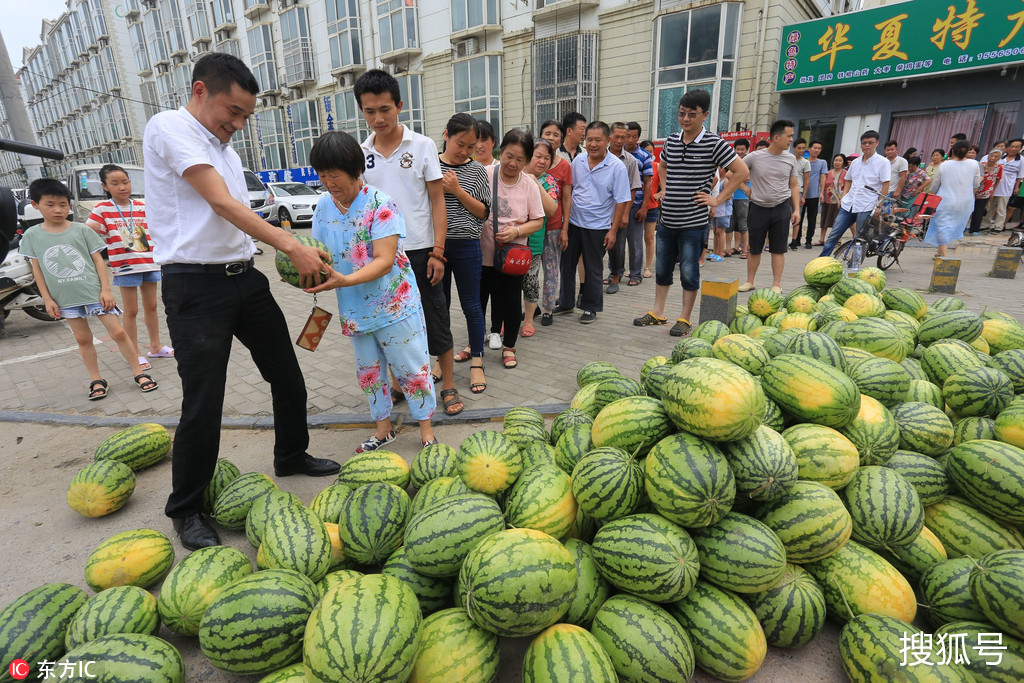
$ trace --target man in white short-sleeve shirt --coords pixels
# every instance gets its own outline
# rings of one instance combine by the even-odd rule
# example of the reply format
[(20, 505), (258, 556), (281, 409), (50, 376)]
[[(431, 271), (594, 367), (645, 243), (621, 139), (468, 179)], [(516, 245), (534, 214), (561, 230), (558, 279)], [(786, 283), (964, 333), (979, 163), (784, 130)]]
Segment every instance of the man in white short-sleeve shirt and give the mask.
[(204, 492), (214, 473), (217, 460), (228, 363), (234, 337), (248, 348), (261, 375), (271, 384), (275, 428), (274, 469), (277, 476), (300, 474), (323, 476), (338, 472), (337, 462), (307, 455), (306, 389), (283, 314), (271, 294), (267, 278), (253, 266), (254, 237), (289, 255), (305, 286), (319, 284), (322, 252), (300, 244), (290, 233), (274, 228), (250, 211), (240, 158), (229, 145), (232, 135), (243, 128), (254, 109), (258, 85), (250, 70), (237, 57), (213, 52), (195, 62), (190, 100), (182, 109), (158, 113), (147, 124), (143, 140), (148, 219), (155, 246), (155, 259), (162, 269), (162, 295), (182, 388), (182, 411), (174, 442), (172, 464), (172, 490), (165, 508), (184, 547), (192, 550), (221, 543), (202, 514)]
[(457, 415), (464, 407), (454, 384), (454, 359), (449, 310), (442, 283), (447, 260), (445, 254), (447, 219), (441, 170), (435, 142), (397, 122), (403, 106), (397, 79), (381, 70), (370, 70), (360, 76), (354, 87), (356, 102), (372, 132), (362, 143), (365, 160), (364, 180), (392, 197), (404, 215), (406, 227), (405, 251), (415, 275), (423, 306), (429, 354), (437, 357), (442, 384), (440, 394), (446, 415)]
[(829, 256), (843, 234), (855, 223), (859, 233), (870, 216), (879, 200), (879, 195), (887, 195), (891, 181), (892, 169), (888, 159), (876, 153), (880, 135), (873, 129), (862, 134), (860, 142), (862, 154), (852, 162), (846, 176), (842, 190), (843, 194), (839, 213), (822, 249), (821, 256)]

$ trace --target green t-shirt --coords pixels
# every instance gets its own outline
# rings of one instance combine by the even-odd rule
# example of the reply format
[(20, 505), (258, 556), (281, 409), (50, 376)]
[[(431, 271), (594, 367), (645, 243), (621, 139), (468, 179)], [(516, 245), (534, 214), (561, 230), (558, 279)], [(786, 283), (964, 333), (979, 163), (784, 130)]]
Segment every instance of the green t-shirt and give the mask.
[(90, 255), (106, 247), (104, 240), (95, 232), (84, 224), (75, 222), (63, 231), (56, 233), (47, 232), (41, 225), (33, 226), (25, 233), (19, 246), (21, 255), (38, 260), (50, 295), (61, 308), (99, 303), (101, 287), (99, 277)]

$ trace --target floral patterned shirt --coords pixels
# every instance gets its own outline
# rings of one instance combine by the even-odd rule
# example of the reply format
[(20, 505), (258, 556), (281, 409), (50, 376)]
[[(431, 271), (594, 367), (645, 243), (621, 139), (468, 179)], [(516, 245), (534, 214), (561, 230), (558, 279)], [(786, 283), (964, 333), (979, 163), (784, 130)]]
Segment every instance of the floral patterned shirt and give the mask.
[(926, 171), (919, 168), (915, 172), (908, 174), (904, 184), (900, 199), (905, 200), (915, 198), (919, 193), (922, 186), (930, 179)]
[(1003, 172), (1003, 166), (996, 164), (994, 169), (986, 169), (984, 163), (980, 164), (982, 178), (980, 184), (974, 191), (975, 198), (982, 199), (988, 199), (993, 196), (1002, 178)]
[(348, 276), (373, 260), (373, 241), (394, 235), (399, 237), (398, 249), (390, 272), (372, 281), (336, 289), (342, 334), (349, 336), (373, 332), (418, 313), (421, 308), (420, 298), (410, 263), (404, 251), (405, 225), (403, 215), (392, 198), (374, 186), (364, 185), (346, 214), (342, 214), (328, 194), (318, 201), (313, 217), (312, 236), (324, 242), (334, 262), (333, 267), (340, 273)]

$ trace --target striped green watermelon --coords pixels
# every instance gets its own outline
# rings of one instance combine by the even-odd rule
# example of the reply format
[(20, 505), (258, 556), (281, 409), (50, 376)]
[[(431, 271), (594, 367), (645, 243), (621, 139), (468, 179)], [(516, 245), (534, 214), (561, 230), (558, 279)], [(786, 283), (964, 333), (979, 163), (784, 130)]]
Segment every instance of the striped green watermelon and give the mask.
[(517, 446), (500, 433), (489, 430), (483, 430), (472, 433), (462, 441), (458, 450), (458, 459), (459, 475), (467, 486), (482, 493), (493, 494), (511, 487), (522, 470), (522, 459)]
[(604, 361), (592, 361), (581, 366), (576, 375), (577, 385), (581, 388), (589, 384), (595, 383), (622, 375), (614, 364)]
[(1001, 371), (1012, 381), (1014, 393), (1019, 394), (1024, 393), (1024, 349), (1009, 349), (993, 355), (987, 364), (990, 367)]
[(794, 313), (788, 313), (777, 322), (778, 328), (782, 331), (793, 329), (801, 332), (806, 331), (812, 331), (816, 329), (816, 318), (804, 313), (792, 312)]
[(943, 411), (931, 405), (919, 402), (910, 402), (896, 405), (892, 411), (900, 432), (900, 448), (934, 456), (941, 454), (953, 443), (953, 424)]
[(871, 550), (851, 540), (834, 553), (821, 560), (804, 565), (821, 587), (824, 593), (829, 615), (840, 621), (847, 621), (856, 615), (868, 613), (888, 615), (912, 624), (916, 613), (916, 600), (910, 584), (891, 564)]
[(221, 525), (230, 530), (239, 531), (244, 529), (246, 517), (255, 499), (268, 492), (277, 489), (277, 485), (266, 475), (258, 472), (250, 472), (239, 476), (230, 481), (221, 491), (215, 500), (212, 512), (214, 519)]
[(939, 297), (931, 304), (929, 312), (934, 312), (941, 313), (966, 309), (966, 305), (963, 300), (956, 297)]
[(569, 405), (571, 409), (581, 410), (593, 418), (600, 411), (597, 406), (595, 397), (597, 386), (600, 382), (592, 382), (581, 387), (574, 395), (571, 400)]
[(674, 366), (665, 379), (662, 401), (668, 414), (678, 427), (702, 437), (716, 441), (729, 441), (742, 438), (752, 433), (762, 421), (765, 409), (765, 394), (751, 374), (734, 365), (717, 359), (700, 358), (685, 361)]
[(807, 284), (819, 291), (830, 287), (842, 279), (844, 274), (844, 267), (841, 261), (829, 256), (813, 258), (804, 268), (803, 275)]
[(988, 514), (997, 520), (1020, 526), (1024, 524), (1024, 451), (1012, 445), (992, 440), (972, 440), (954, 447), (945, 465), (950, 478), (962, 494), (979, 510)]
[(680, 433), (665, 438), (648, 454), (645, 464), (645, 490), (656, 510), (670, 521), (685, 527), (697, 527), (712, 524), (723, 517), (731, 509), (736, 493), (735, 478), (725, 457), (715, 445), (690, 434)]
[(897, 680), (909, 683), (968, 683), (974, 679), (958, 664), (945, 663), (945, 659), (934, 646), (931, 639), (923, 640), (925, 647), (910, 649), (910, 643), (920, 639), (920, 630), (908, 623), (884, 614), (859, 614), (851, 619), (843, 628), (839, 637), (839, 651), (845, 673), (851, 683), (872, 683), (883, 680)]
[(719, 339), (713, 346), (714, 356), (720, 360), (732, 363), (742, 368), (751, 374), (757, 376), (761, 374), (770, 357), (762, 344), (752, 337), (742, 334), (730, 334)]
[(99, 517), (107, 515), (120, 509), (124, 506), (135, 489), (136, 481), (133, 470), (126, 464), (113, 460), (102, 460), (88, 464), (77, 472), (69, 485), (66, 498), (69, 506), (76, 512), (86, 517)]
[(941, 342), (932, 345), (927, 348), (921, 360), (922, 367), (931, 382), (941, 387), (949, 375), (971, 368), (983, 366), (973, 350), (952, 342)]
[(723, 444), (722, 448), (734, 477), (738, 497), (746, 497), (752, 500), (765, 501), (777, 499), (797, 482), (799, 466), (794, 453), (786, 440), (776, 431), (766, 426), (762, 425), (751, 435), (743, 439)]
[(22, 659), (29, 663), (33, 674), (38, 673), (38, 663), (44, 661), (54, 661), (64, 654), (66, 636), (70, 625), (77, 612), (88, 602), (88, 595), (81, 589), (66, 583), (49, 583), (30, 590), (0, 610), (0, 660), (6, 667), (0, 671), (0, 681), (7, 683), (14, 681), (6, 665), (15, 659)]
[(267, 569), (241, 578), (220, 592), (210, 605), (203, 617), (198, 635), (201, 650), (215, 667), (232, 673), (252, 675), (269, 673), (298, 660), (302, 653), (302, 642), (305, 625), (320, 597), (316, 585), (305, 575), (286, 569)]
[(996, 425), (995, 420), (985, 417), (967, 417), (959, 420), (953, 425), (954, 431), (953, 447), (963, 442), (977, 439), (992, 440), (996, 439)]
[(340, 569), (347, 568), (352, 564), (345, 555), (339, 532), (339, 527), (337, 523), (323, 522), (328, 536), (330, 547), (329, 564), (328, 573)]
[(699, 564), (697, 549), (687, 532), (657, 514), (642, 513), (632, 515), (606, 524), (596, 533), (592, 546), (594, 559), (602, 575), (615, 587), (643, 598), (660, 603), (678, 600), (690, 591), (697, 579)]
[(380, 564), (401, 545), (410, 510), (410, 500), (405, 491), (392, 484), (376, 483), (360, 486), (346, 499), (339, 518), (339, 535), (347, 557), (360, 564)]
[(879, 401), (873, 397), (862, 394), (859, 412), (852, 422), (840, 431), (858, 450), (860, 465), (885, 465), (899, 447), (899, 433), (897, 425), (890, 411)]
[(679, 621), (690, 637), (697, 666), (714, 677), (726, 681), (743, 681), (752, 676), (759, 669), (767, 654), (767, 645), (763, 630), (752, 610), (736, 595), (704, 581), (697, 581), (693, 589), (682, 599), (667, 606), (669, 613)]
[(677, 364), (690, 358), (703, 357), (714, 357), (713, 346), (714, 341), (709, 341), (699, 337), (692, 336), (681, 340), (673, 347), (671, 356), (672, 364)]
[(919, 592), (922, 606), (926, 608), (929, 620), (936, 627), (953, 622), (964, 620), (973, 621), (983, 621), (987, 619), (970, 593), (969, 582), (971, 573), (976, 564), (974, 558), (962, 557), (946, 560), (934, 565), (923, 572), (919, 580)]
[(451, 606), (454, 583), (452, 579), (427, 576), (420, 573), (409, 563), (405, 548), (403, 547), (395, 551), (384, 564), (381, 570), (381, 574), (398, 578), (407, 584), (417, 596), (421, 611), (424, 616), (431, 614), (437, 611)]
[(850, 274), (853, 277), (867, 282), (873, 286), (877, 292), (882, 292), (885, 287), (887, 279), (884, 271), (876, 267), (869, 266), (860, 269)]
[(553, 418), (550, 431), (550, 442), (552, 446), (556, 445), (560, 437), (569, 426), (579, 424), (593, 424), (594, 418), (585, 412), (578, 409), (568, 408), (557, 415)]
[(694, 653), (689, 637), (678, 621), (659, 605), (631, 595), (617, 595), (607, 600), (596, 613), (591, 631), (611, 659), (622, 683), (670, 683), (681, 680), (689, 680), (694, 671)]
[(663, 438), (675, 431), (675, 427), (661, 401), (647, 396), (633, 396), (620, 399), (606, 405), (598, 414), (593, 423), (591, 434), (594, 447), (616, 447), (641, 457), (646, 456), (652, 447)]
[(808, 572), (798, 565), (790, 563), (773, 586), (762, 592), (742, 596), (763, 627), (767, 643), (772, 646), (790, 649), (800, 648), (815, 638), (825, 625), (826, 605), (822, 589)]
[(888, 408), (904, 401), (911, 380), (909, 372), (898, 363), (886, 358), (874, 357), (851, 364), (847, 370), (847, 374), (855, 383), (861, 393), (872, 397), (878, 400)]
[(882, 318), (885, 312), (885, 308), (884, 304), (876, 294), (860, 293), (855, 293), (847, 298), (843, 305), (843, 307), (851, 311), (859, 317), (873, 317)]
[(111, 536), (96, 547), (85, 561), (85, 582), (95, 591), (122, 585), (133, 585), (146, 588), (156, 583), (165, 576), (173, 564), (174, 552), (170, 539), (161, 532), (149, 529), (139, 529), (122, 532)]
[(578, 424), (567, 427), (555, 447), (555, 462), (565, 473), (571, 473), (579, 460), (593, 448), (592, 429), (591, 424)]
[(258, 683), (305, 683), (305, 671), (302, 662), (300, 662), (284, 667), (259, 679)]
[(418, 489), (423, 487), (430, 480), (444, 476), (458, 476), (457, 461), (457, 451), (449, 445), (436, 443), (424, 447), (414, 458), (410, 468), (410, 480), (414, 488)]
[(854, 382), (840, 371), (833, 367), (815, 359), (791, 354), (784, 354), (771, 359), (762, 375), (762, 385), (766, 396), (777, 404), (785, 412), (803, 420), (837, 428), (843, 427), (850, 423), (858, 413), (860, 392)]
[(503, 428), (519, 424), (532, 424), (543, 428), (545, 423), (545, 418), (537, 409), (526, 406), (518, 406), (509, 409), (503, 417)]
[(994, 552), (977, 559), (976, 566), (972, 569), (969, 581), (970, 592), (977, 605), (986, 616), (988, 621), (1000, 629), (1017, 638), (1024, 638), (1024, 596), (1021, 592), (1021, 587), (1024, 583), (1024, 550), (1014, 549), (1007, 549)]
[(334, 483), (339, 484), (346, 484), (354, 488), (364, 484), (379, 483), (388, 483), (403, 489), (407, 487), (411, 478), (410, 468), (402, 456), (390, 451), (382, 450), (377, 450), (356, 454), (341, 464), (341, 468)]
[(983, 322), (982, 336), (989, 345), (991, 353), (996, 354), (1006, 350), (1024, 348), (1024, 326), (1018, 322), (1004, 319), (988, 319)]
[(796, 312), (808, 314), (815, 312), (815, 307), (817, 300), (816, 296), (801, 294), (792, 297), (792, 292), (787, 297), (785, 307), (788, 312)]
[(611, 588), (607, 580), (602, 576), (594, 559), (593, 550), (589, 544), (576, 538), (564, 540), (564, 546), (572, 555), (577, 573), (577, 586), (575, 594), (563, 619), (564, 622), (585, 627), (589, 627), (597, 611), (609, 596)]
[(915, 489), (923, 506), (928, 506), (943, 500), (950, 491), (950, 482), (946, 469), (933, 458), (922, 454), (904, 450), (897, 450), (884, 466), (899, 472)]
[[(301, 287), (300, 274), (289, 256), (284, 251), (277, 251), (275, 258), (275, 269), (282, 280), (295, 287)], [(329, 249), (323, 242), (309, 235), (294, 234), (294, 238), (303, 245), (317, 249), (322, 253), (320, 257), (326, 265), (333, 265), (333, 260)], [(320, 271), (321, 277), (326, 277), (326, 271)]]
[(846, 437), (836, 430), (819, 424), (804, 423), (795, 425), (785, 430), (782, 435), (791, 447), (797, 460), (800, 479), (818, 482), (837, 490), (843, 488), (852, 478), (858, 469), (860, 457), (857, 447)]
[(880, 295), (884, 303), (888, 309), (899, 311), (910, 315), (919, 320), (924, 316), (928, 309), (926, 302), (920, 294), (913, 290), (908, 288), (889, 288), (882, 291)]
[(760, 288), (750, 293), (747, 303), (748, 311), (762, 320), (781, 309), (784, 305), (786, 300), (781, 294), (776, 292), (770, 288)]
[(810, 285), (801, 285), (791, 290), (785, 297), (785, 307), (789, 310), (797, 310), (790, 307), (791, 302), (800, 297), (807, 297), (812, 299), (816, 304), (821, 296), (821, 289)]
[(353, 488), (346, 484), (332, 484), (319, 492), (309, 504), (309, 510), (326, 523), (337, 523), (345, 500), (351, 493)]
[(899, 311), (886, 310), (882, 318), (894, 324), (912, 339), (916, 345), (918, 340), (917, 337), (919, 328), (921, 323), (917, 319), (910, 315)]
[(927, 373), (924, 370), (920, 360), (913, 357), (909, 356), (900, 363), (910, 373), (912, 381), (915, 380), (929, 380)]
[(762, 341), (766, 350), (772, 358), (787, 353), (786, 348), (791, 340), (805, 333), (797, 330), (785, 330), (772, 335)]
[(94, 455), (94, 460), (113, 460), (121, 462), (131, 467), (133, 471), (138, 471), (161, 461), (171, 449), (172, 441), (167, 429), (161, 425), (153, 423), (146, 423), (132, 426), (116, 433), (101, 443)]
[(648, 359), (640, 366), (640, 376), (641, 384), (646, 385), (646, 380), (652, 370), (656, 367), (669, 364), (669, 359), (665, 356), (655, 356)]
[(904, 402), (917, 402), (926, 403), (940, 409), (944, 409), (946, 404), (942, 394), (942, 388), (926, 380), (916, 380), (912, 379), (909, 383), (907, 391), (904, 397)]
[(612, 661), (594, 635), (580, 627), (570, 624), (555, 624), (537, 635), (527, 648), (523, 658), (522, 673), (522, 683), (560, 683), (564, 681), (586, 681), (590, 683), (615, 683), (619, 680)]
[(76, 671), (80, 667), (89, 672), (93, 672), (95, 676), (86, 676), (76, 680), (131, 681), (144, 681), (148, 683), (183, 683), (185, 679), (185, 668), (183, 660), (177, 649), (169, 643), (153, 635), (124, 633), (103, 636), (87, 642), (66, 653), (63, 658), (53, 667), (53, 672)]
[(642, 396), (644, 392), (641, 383), (632, 378), (621, 376), (598, 382), (594, 394), (595, 407), (599, 411), (609, 404), (622, 398)]
[(1009, 549), (1024, 549), (1024, 535), (1012, 527), (1001, 524), (988, 515), (978, 510), (961, 497), (949, 495), (939, 502), (925, 508), (925, 524), (938, 537), (950, 558), (971, 557), (976, 559), (998, 550)]
[[(571, 480), (571, 491), (582, 510), (596, 521), (612, 521), (633, 513), (640, 501), (644, 488), (644, 469), (631, 455), (620, 449), (612, 447), (600, 447), (592, 450), (580, 459), (573, 470)], [(560, 538), (563, 534), (551, 534)]]
[(520, 449), (531, 443), (538, 442), (549, 443), (550, 437), (543, 424), (539, 425), (531, 422), (520, 422), (507, 423), (502, 432), (505, 437), (516, 445)]
[(211, 603), (227, 586), (252, 573), (252, 562), (236, 548), (225, 546), (211, 546), (194, 551), (172, 568), (162, 584), (157, 603), (160, 620), (171, 630), (182, 635), (193, 636), (198, 635), (201, 619)]
[(468, 493), (475, 493), (460, 478), (456, 477), (441, 477), (431, 481), (418, 491), (412, 501), (410, 508), (410, 519), (429, 506), (449, 496)]
[(204, 490), (203, 501), (203, 512), (212, 513), (216, 499), (226, 486), (240, 475), (240, 472), (236, 466), (227, 459), (221, 458), (217, 460), (212, 478)]
[(853, 521), (852, 538), (870, 548), (879, 549), (908, 545), (916, 539), (924, 525), (923, 507), (914, 487), (895, 470), (879, 466), (866, 466), (859, 469), (841, 493)]
[(988, 344), (988, 342), (982, 337), (980, 336), (969, 343), (978, 353), (980, 358), (987, 364), (991, 358), (991, 349)]
[(529, 529), (509, 529), (487, 537), (472, 548), (463, 563), (458, 579), (457, 604), (466, 609), (474, 623), (492, 633), (513, 637), (534, 634), (559, 621), (566, 612), (576, 589), (577, 574), (572, 555), (558, 541), (544, 533)]
[(961, 664), (978, 681), (996, 681), (1000, 683), (1017, 683), (1024, 668), (1024, 641), (1002, 633), (997, 646), (1006, 649), (999, 649), (990, 646), (996, 644), (997, 638), (991, 625), (977, 621), (959, 621), (940, 627), (934, 634), (935, 640), (939, 642), (944, 638), (948, 644), (955, 638), (962, 639), (966, 661)]
[(764, 523), (740, 513), (731, 512), (714, 524), (691, 531), (692, 539), (697, 548), (702, 578), (722, 588), (738, 593), (755, 593), (768, 589), (779, 579), (786, 567), (786, 551), (780, 538)]
[(1016, 400), (997, 416), (994, 422), (994, 438), (1013, 445), (1019, 448), (1024, 448), (1024, 404), (1019, 404)]
[(762, 326), (762, 320), (757, 316), (749, 313), (747, 314), (737, 314), (729, 325), (729, 329), (730, 333), (747, 335), (754, 330)]
[(306, 625), (302, 643), (302, 657), (308, 683), (335, 683), (342, 671), (352, 681), (405, 681), (410, 677), (421, 642), (421, 614), (415, 593), (402, 581), (392, 576), (371, 574), (350, 579), (326, 594), (312, 612)]
[(263, 532), (268, 516), (282, 507), (293, 506), (301, 506), (301, 500), (293, 493), (276, 489), (261, 495), (254, 500), (246, 517), (245, 530), (247, 538), (253, 547), (258, 549), (261, 544)]
[(70, 651), (84, 643), (106, 635), (122, 633), (154, 635), (159, 624), (156, 599), (147, 591), (136, 586), (118, 586), (103, 591), (94, 596), (75, 615), (69, 626), (65, 639), (66, 650)]
[(671, 369), (672, 365), (666, 364), (654, 367), (643, 383), (644, 390), (648, 395), (661, 401), (664, 381)]
[(316, 584), (322, 597), (323, 596), (349, 579), (365, 575), (357, 570), (347, 569), (339, 569), (329, 573)]
[(871, 353), (862, 349), (856, 348), (849, 346), (841, 346), (847, 365), (848, 366), (860, 361), (874, 357)]
[(520, 449), (524, 473), (535, 467), (542, 466), (551, 466), (558, 467), (556, 459), (556, 450), (554, 446), (549, 443), (532, 441)]
[(765, 403), (766, 409), (762, 424), (771, 428), (776, 431), (780, 431), (785, 428), (786, 417), (775, 402), (766, 398)]
[(555, 465), (548, 465), (534, 468), (523, 473), (509, 491), (504, 503), (505, 518), (509, 527), (534, 529), (557, 538), (563, 537), (569, 530), (576, 516), (577, 502), (573, 494), (573, 481), (568, 475)]
[(432, 614), (424, 619), (420, 630), (421, 642), (409, 679), (410, 683), (426, 683), (432, 681), (490, 681), (495, 679), (500, 669), (500, 650), (498, 637), (474, 625), (464, 609), (450, 608)]
[(946, 552), (938, 538), (926, 527), (922, 527), (921, 533), (910, 543), (903, 546), (886, 548), (882, 554), (898, 571), (910, 580), (917, 581), (924, 571), (937, 564), (947, 560)]
[[(268, 511), (262, 542), (262, 547), (268, 567), (293, 570), (308, 577), (315, 583), (326, 575), (332, 565), (332, 546), (326, 526), (314, 513), (300, 505), (285, 505)], [(354, 534), (346, 533), (342, 543), (349, 557), (362, 561), (356, 554), (363, 548), (350, 540)], [(344, 518), (352, 513), (352, 508), (346, 505), (340, 518), (348, 530), (352, 527), (351, 520)], [(407, 495), (401, 490), (401, 496), (407, 512), (409, 503)], [(366, 502), (367, 498), (357, 489), (353, 496), (360, 496), (361, 501)], [(367, 512), (360, 516), (365, 523), (372, 513)], [(391, 485), (380, 484), (367, 486), (385, 488)], [(343, 533), (339, 525), (339, 537)]]
[(1007, 407), (1014, 396), (1012, 382), (1002, 371), (988, 367), (980, 367), (966, 369), (949, 375), (943, 385), (942, 393), (946, 403), (958, 415), (964, 417), (978, 416), (995, 417)]
[(850, 514), (837, 493), (825, 485), (810, 481), (798, 481), (783, 495), (763, 505), (757, 512), (759, 519), (772, 530), (784, 545), (788, 562), (803, 564), (823, 559), (834, 553), (846, 543), (851, 536), (852, 522)]
[(838, 334), (837, 341), (841, 346), (847, 346), (860, 349), (879, 357), (887, 358), (899, 364), (909, 353), (904, 333), (894, 324), (881, 318), (866, 317), (857, 319), (847, 323)]
[(813, 358), (844, 372), (846, 367), (845, 358), (838, 344), (827, 335), (820, 332), (809, 332), (792, 337), (785, 347), (785, 353), (798, 355)]
[(918, 331), (918, 337), (921, 343), (926, 346), (941, 339), (957, 339), (970, 343), (981, 335), (983, 328), (983, 320), (975, 314), (965, 310), (948, 311), (930, 314), (923, 320)]
[(878, 293), (874, 286), (867, 282), (854, 277), (845, 277), (840, 279), (830, 288), (828, 292), (839, 305), (844, 306), (847, 299), (859, 293), (877, 297)]

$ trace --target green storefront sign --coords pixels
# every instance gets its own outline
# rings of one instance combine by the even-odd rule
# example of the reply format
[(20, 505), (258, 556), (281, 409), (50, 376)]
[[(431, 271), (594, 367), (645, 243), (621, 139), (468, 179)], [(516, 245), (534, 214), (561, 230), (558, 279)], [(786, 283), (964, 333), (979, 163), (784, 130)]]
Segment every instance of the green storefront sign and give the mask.
[(1024, 0), (911, 0), (906, 2), (790, 25), (783, 28), (777, 86), (780, 92), (913, 77), (1024, 62)]

